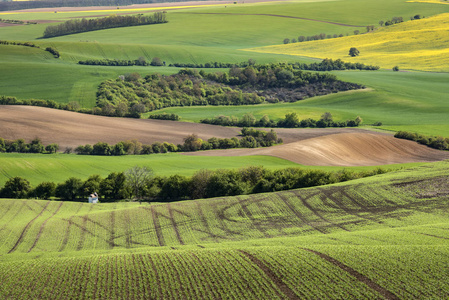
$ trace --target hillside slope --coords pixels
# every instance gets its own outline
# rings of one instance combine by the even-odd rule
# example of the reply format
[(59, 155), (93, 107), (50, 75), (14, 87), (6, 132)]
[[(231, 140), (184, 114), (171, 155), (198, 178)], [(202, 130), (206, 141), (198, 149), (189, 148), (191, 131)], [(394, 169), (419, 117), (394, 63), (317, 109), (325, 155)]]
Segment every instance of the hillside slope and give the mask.
[(331, 186), (276, 193), (162, 204), (121, 203), (90, 205), (85, 203), (21, 200), (0, 200), (0, 298), (113, 298), (146, 299), (225, 298), (336, 299), (340, 298), (373, 299), (445, 298), (449, 296), (448, 269), (449, 248), (447, 199), (449, 195), (448, 162), (441, 162), (424, 166)]
[[(305, 42), (292, 44), (254, 48), (246, 50), (262, 53), (284, 54), (320, 58), (341, 59), (345, 61), (358, 62), (376, 65), (390, 69), (396, 65), (401, 69), (432, 71), (449, 71), (449, 33), (447, 29), (449, 22), (449, 14), (442, 14), (419, 20), (415, 20), (380, 28), (373, 32), (357, 35), (333, 39)], [(360, 51), (360, 55), (356, 57), (350, 57), (348, 53), (351, 47), (355, 47)]]

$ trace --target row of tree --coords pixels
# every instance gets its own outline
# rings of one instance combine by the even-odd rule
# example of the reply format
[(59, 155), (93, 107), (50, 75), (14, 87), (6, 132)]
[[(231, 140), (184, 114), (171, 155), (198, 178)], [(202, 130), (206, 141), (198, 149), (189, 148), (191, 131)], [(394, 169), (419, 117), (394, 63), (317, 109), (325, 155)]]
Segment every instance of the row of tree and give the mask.
[(169, 64), (169, 67), (191, 68), (226, 68), (239, 67), (244, 68), (248, 66), (256, 65), (256, 61), (253, 59), (249, 59), (249, 60), (245, 62), (235, 63), (211, 62), (208, 62), (204, 64), (190, 63), (177, 63)]
[(323, 71), (344, 70), (378, 70), (380, 66), (366, 65), (362, 63), (357, 63), (345, 62), (340, 59), (335, 60), (325, 58), (321, 62), (317, 63), (306, 64), (297, 62), (290, 65), (295, 69), (305, 70), (318, 71)]
[(88, 144), (79, 146), (74, 149), (75, 153), (82, 155), (95, 155), (110, 156), (133, 155), (144, 155), (156, 153), (183, 152), (218, 149), (245, 148), (268, 147), (277, 144), (282, 143), (282, 139), (278, 138), (276, 133), (273, 129), (269, 132), (245, 128), (242, 129), (242, 139), (236, 137), (230, 138), (220, 138), (212, 137), (206, 141), (199, 138), (196, 134), (192, 134), (186, 137), (183, 144), (173, 145), (175, 144), (164, 142), (156, 142), (150, 145), (143, 144), (135, 140), (122, 141), (114, 145), (110, 145), (105, 142), (99, 142), (93, 145)]
[(382, 26), (388, 26), (393, 25), (398, 23), (402, 23), (404, 21), (403, 18), (404, 17), (394, 17), (390, 20), (388, 20), (384, 22), (383, 20), (379, 21), (379, 25)]
[(10, 19), (1, 19), (0, 17), (0, 23), (17, 24), (24, 24), (28, 25), (33, 24), (37, 24), (37, 22), (27, 21), (18, 20)]
[(274, 128), (272, 127), (285, 128), (309, 128), (344, 127), (357, 127), (363, 122), (362, 118), (358, 116), (354, 120), (338, 121), (334, 121), (331, 113), (327, 112), (323, 114), (319, 120), (315, 120), (310, 118), (300, 120), (298, 115), (294, 112), (285, 115), (285, 117), (277, 121), (278, 122), (271, 120), (266, 114), (258, 120), (250, 113), (244, 115), (239, 119), (236, 117), (223, 116), (223, 115), (210, 119), (203, 119), (199, 122), (207, 124), (226, 126), (251, 127), (267, 127)]
[(117, 15), (109, 15), (108, 17), (91, 19), (73, 19), (57, 25), (51, 25), (46, 28), (43, 35), (43, 38), (47, 38), (78, 33), (99, 30), (112, 28), (133, 26), (154, 24), (167, 23), (166, 14), (162, 12), (156, 12), (152, 15), (142, 15), (144, 14), (119, 16)]
[(154, 114), (149, 116), (149, 119), (169, 120), (174, 121), (178, 121), (182, 118), (179, 115), (172, 113), (171, 114), (167, 113), (164, 113), (160, 114)]
[(134, 60), (129, 60), (107, 59), (91, 59), (77, 62), (79, 63), (77, 64), (86, 65), (91, 65), (112, 66), (161, 66), (165, 65), (165, 62), (161, 62), (163, 61), (158, 57), (156, 57), (152, 58), (151, 62), (149, 62), (143, 57), (139, 57), (138, 59)]
[(9, 153), (15, 152), (20, 153), (49, 153), (47, 154), (56, 153), (59, 149), (59, 145), (54, 143), (44, 146), (39, 138), (33, 139), (30, 143), (26, 143), (24, 139), (10, 140), (6, 140), (0, 137), (0, 153), (8, 152)]
[(397, 138), (411, 140), (438, 150), (449, 150), (449, 138), (445, 138), (440, 136), (429, 136), (423, 135), (416, 133), (404, 131), (400, 131), (393, 135)]
[[(289, 39), (291, 38), (285, 38), (283, 41), (284, 45), (285, 44), (310, 41), (320, 40), (336, 38), (343, 37), (345, 36), (344, 34), (336, 34), (330, 35), (332, 34), (319, 33), (321, 34), (318, 34), (310, 36), (298, 36), (297, 40), (296, 38)], [(346, 34), (347, 37), (348, 35), (346, 32)]]
[(27, 179), (19, 177), (10, 178), (0, 190), (0, 198), (27, 198), (50, 199), (55, 197), (62, 200), (74, 201), (78, 200), (85, 201), (88, 195), (97, 191), (102, 202), (112, 202), (124, 199), (133, 199), (141, 201), (171, 201), (239, 195), (257, 193), (270, 192), (309, 187), (334, 183), (385, 173), (386, 170), (380, 168), (372, 171), (356, 172), (345, 170), (337, 172), (329, 172), (318, 170), (308, 170), (297, 168), (291, 168), (273, 171), (267, 170), (260, 166), (251, 166), (235, 170), (200, 170), (191, 177), (176, 175), (166, 177), (156, 176), (150, 168), (136, 166), (124, 172), (111, 172), (105, 179), (98, 175), (92, 175), (84, 181), (78, 178), (72, 177), (59, 184), (52, 182), (42, 182), (33, 188)]

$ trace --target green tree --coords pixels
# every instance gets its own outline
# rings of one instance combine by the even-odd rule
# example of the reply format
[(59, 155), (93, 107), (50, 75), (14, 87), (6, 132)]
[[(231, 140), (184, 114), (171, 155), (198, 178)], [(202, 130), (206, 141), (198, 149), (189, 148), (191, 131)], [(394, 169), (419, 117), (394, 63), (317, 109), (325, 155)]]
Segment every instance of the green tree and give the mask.
[(196, 134), (191, 134), (184, 139), (183, 150), (186, 151), (196, 151), (200, 150), (203, 142), (203, 140), (199, 138)]
[(34, 197), (36, 197), (39, 199), (49, 199), (54, 196), (55, 196), (56, 188), (56, 184), (53, 182), (42, 182), (35, 187), (32, 193)]
[(151, 62), (150, 65), (153, 66), (162, 66), (164, 65), (162, 61), (159, 57), (154, 57)]
[(132, 192), (132, 196), (139, 200), (139, 203), (141, 203), (142, 196), (144, 195), (144, 190), (145, 186), (147, 186), (154, 175), (154, 173), (152, 169), (144, 166), (144, 167), (135, 166), (129, 169), (124, 173), (126, 178), (126, 183)]
[(82, 186), (82, 195), (85, 196), (86, 196), (99, 191), (100, 189), (100, 185), (102, 181), (102, 179), (100, 175), (96, 174), (89, 176), (87, 180), (85, 181), (84, 182)]
[(283, 42), (285, 44), (289, 44), (290, 43), (290, 39), (289, 38), (285, 38)]
[(398, 66), (394, 66), (392, 69), (393, 71), (398, 72), (399, 71), (399, 67)]
[(68, 179), (63, 183), (58, 184), (56, 188), (56, 196), (62, 199), (74, 201), (82, 195), (82, 187), (83, 183), (80, 179), (73, 177), (72, 177)]
[(113, 201), (127, 198), (129, 196), (129, 192), (126, 185), (126, 177), (123, 172), (114, 172), (109, 174), (106, 178), (101, 181), (100, 186), (100, 193), (104, 196), (107, 201)]
[(17, 176), (17, 177), (10, 178), (5, 184), (2, 190), (1, 191), (2, 196), (8, 198), (25, 198), (27, 197), (30, 190), (31, 190), (31, 186), (29, 181), (23, 178)]
[(353, 47), (351, 47), (349, 51), (349, 55), (352, 57), (358, 56), (360, 53), (360, 52), (357, 48)]

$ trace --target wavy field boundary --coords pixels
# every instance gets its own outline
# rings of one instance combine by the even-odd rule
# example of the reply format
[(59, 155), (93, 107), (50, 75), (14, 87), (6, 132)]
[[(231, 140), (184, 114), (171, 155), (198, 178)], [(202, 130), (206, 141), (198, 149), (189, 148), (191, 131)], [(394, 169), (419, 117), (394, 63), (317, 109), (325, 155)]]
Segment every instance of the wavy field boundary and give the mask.
[[(447, 29), (449, 25), (449, 14), (442, 14), (419, 20), (410, 21), (386, 27), (379, 28), (373, 32), (352, 36), (333, 39), (255, 48), (244, 50), (262, 53), (283, 54), (310, 57), (340, 59), (347, 61), (377, 65), (390, 69), (396, 65), (401, 69), (432, 71), (448, 71), (449, 61), (449, 33)], [(360, 51), (360, 55), (356, 57), (350, 57), (348, 53), (351, 47), (355, 47)]]

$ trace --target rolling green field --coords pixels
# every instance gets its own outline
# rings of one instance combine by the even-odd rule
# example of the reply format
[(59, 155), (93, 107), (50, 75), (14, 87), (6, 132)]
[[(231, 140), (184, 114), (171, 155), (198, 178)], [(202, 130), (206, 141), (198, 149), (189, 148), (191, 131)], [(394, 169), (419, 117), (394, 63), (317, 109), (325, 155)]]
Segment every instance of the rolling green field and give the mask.
[(251, 299), (272, 298), (291, 299), (304, 298), (411, 299), (446, 298), (449, 294), (447, 262), (449, 257), (447, 205), (449, 162), (441, 162), (330, 186), (275, 193), (161, 204), (118, 203), (91, 205), (85, 203), (21, 200), (0, 200), (0, 274), (2, 281), (0, 295), (4, 298), (130, 298), (134, 299), (155, 298), (242, 298)]
[(122, 172), (137, 165), (152, 168), (156, 176), (168, 176), (177, 174), (189, 177), (199, 170), (204, 169), (214, 170), (221, 169), (236, 169), (251, 166), (261, 166), (271, 170), (292, 167), (298, 167), (309, 169), (331, 171), (338, 171), (344, 169), (356, 171), (367, 171), (381, 168), (393, 170), (422, 165), (426, 163), (415, 163), (379, 166), (349, 167), (304, 166), (282, 159), (270, 156), (213, 157), (205, 156), (186, 156), (177, 153), (146, 155), (132, 155), (111, 157), (58, 154), (51, 155), (43, 154), (35, 154), (1, 153), (0, 158), (0, 186), (3, 186), (8, 179), (17, 176), (25, 177), (33, 186), (45, 181), (62, 182), (71, 177), (76, 177), (84, 180), (95, 173), (104, 177), (113, 172)]
[[(126, 202), (91, 204), (87, 203), (14, 199), (0, 199), (0, 299), (449, 299), (449, 161), (381, 166), (394, 172), (327, 186), (270, 193), (166, 203)], [(97, 88), (101, 82), (130, 72), (173, 74), (180, 69), (170, 67), (112, 67), (79, 65), (78, 60), (97, 59), (113, 59), (134, 60), (142, 56), (149, 61), (156, 56), (168, 63), (204, 63), (212, 61), (236, 63), (254, 59), (259, 63), (284, 62), (315, 62), (321, 55), (303, 57), (292, 55), (251, 52), (247, 49), (282, 44), (283, 40), (322, 33), (352, 35), (355, 30), (365, 31), (365, 27), (400, 15), (406, 21), (416, 14), (428, 17), (449, 12), (449, 5), (391, 0), (298, 0), (282, 2), (245, 3), (167, 10), (167, 24), (110, 29), (41, 40), (45, 27), (74, 18), (92, 17), (123, 12), (145, 13), (153, 10), (131, 10), (32, 13), (0, 13), (0, 18), (22, 20), (46, 20), (46, 24), (0, 27), (0, 40), (34, 42), (41, 49), (0, 44), (0, 94), (25, 99), (46, 99), (64, 103), (76, 101), (86, 108), (94, 107)], [(447, 90), (449, 66), (441, 65), (441, 73), (425, 72), (418, 67), (413, 71), (394, 72), (388, 69), (376, 71), (333, 71), (339, 79), (365, 85), (367, 89), (316, 97), (293, 103), (266, 104), (250, 106), (219, 106), (167, 108), (161, 111), (180, 115), (183, 121), (196, 122), (219, 115), (238, 116), (251, 113), (257, 118), (267, 115), (275, 121), (295, 111), (301, 119), (309, 118), (319, 119), (324, 112), (331, 112), (336, 121), (362, 117), (366, 128), (375, 122), (382, 122), (380, 129), (392, 131), (405, 130), (427, 135), (449, 136), (449, 94)], [(185, 156), (178, 153), (119, 157), (0, 153), (0, 188), (11, 177), (18, 176), (28, 179), (33, 186), (44, 181), (62, 182), (70, 177), (85, 179), (94, 173), (104, 177), (112, 172), (125, 170), (137, 165), (151, 167), (157, 176), (180, 175), (190, 176), (200, 169), (234, 169), (254, 165), (273, 170), (300, 165), (270, 156), (230, 157)], [(347, 169), (356, 171), (371, 170), (378, 167), (299, 167), (332, 171)], [(62, 55), (58, 60), (44, 50), (46, 46), (56, 48)]]

